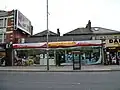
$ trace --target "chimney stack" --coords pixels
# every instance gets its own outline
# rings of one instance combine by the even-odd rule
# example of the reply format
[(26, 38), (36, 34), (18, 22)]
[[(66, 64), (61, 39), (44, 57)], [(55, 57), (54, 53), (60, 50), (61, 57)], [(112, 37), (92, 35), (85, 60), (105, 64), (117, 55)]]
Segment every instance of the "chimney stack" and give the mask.
[(60, 36), (60, 31), (58, 27), (57, 31), (57, 35)]
[(90, 31), (91, 29), (91, 21), (89, 19), (87, 26), (86, 24), (86, 29), (87, 27)]

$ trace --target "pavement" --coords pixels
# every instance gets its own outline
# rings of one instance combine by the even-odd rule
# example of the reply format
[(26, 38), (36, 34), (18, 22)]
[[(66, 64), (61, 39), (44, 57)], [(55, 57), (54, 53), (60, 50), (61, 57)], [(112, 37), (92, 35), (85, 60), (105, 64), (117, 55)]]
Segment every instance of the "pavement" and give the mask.
[(73, 70), (73, 66), (49, 66), (49, 70), (47, 70), (47, 66), (43, 66), (37, 65), (35, 66), (3, 66), (5, 67), (0, 66), (0, 71), (5, 71), (20, 72), (101, 72), (99, 71), (103, 72), (106, 71), (104, 72), (109, 71), (120, 71), (120, 65), (89, 65), (81, 66), (81, 70)]

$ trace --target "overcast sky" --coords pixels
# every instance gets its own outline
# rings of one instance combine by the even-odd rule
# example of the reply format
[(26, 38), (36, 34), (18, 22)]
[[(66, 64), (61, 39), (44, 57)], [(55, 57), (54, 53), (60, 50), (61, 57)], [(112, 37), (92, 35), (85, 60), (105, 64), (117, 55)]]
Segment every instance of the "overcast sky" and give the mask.
[[(49, 2), (49, 14), (50, 12), (49, 19), (49, 30), (54, 31), (52, 32), (57, 32), (57, 28), (59, 28), (61, 33), (66, 33), (79, 27), (85, 27), (89, 19), (90, 20), (91, 20), (93, 28), (94, 27), (101, 27), (116, 30), (120, 30), (120, 0), (48, 0)], [(34, 34), (35, 34), (44, 30), (46, 30), (46, 0), (0, 0), (0, 9), (3, 10), (8, 10), (17, 9), (19, 10), (31, 21), (34, 28)]]

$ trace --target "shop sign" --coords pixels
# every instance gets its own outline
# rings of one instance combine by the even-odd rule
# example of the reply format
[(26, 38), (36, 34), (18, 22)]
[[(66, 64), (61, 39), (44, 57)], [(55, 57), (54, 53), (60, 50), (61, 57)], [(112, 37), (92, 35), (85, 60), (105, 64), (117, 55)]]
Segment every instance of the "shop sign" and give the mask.
[(109, 43), (113, 43), (116, 44), (120, 43), (120, 39), (111, 39), (110, 38)]
[(116, 47), (120, 46), (120, 39), (108, 39), (110, 40), (106, 40), (106, 42), (105, 46), (108, 47)]
[(70, 41), (56, 42), (49, 42), (48, 46), (51, 47), (65, 47), (78, 46), (94, 46), (101, 45), (101, 40), (90, 40), (92, 41), (88, 40), (90, 41)]
[(71, 41), (68, 41), (64, 42), (51, 42), (47, 45), (50, 47), (54, 47), (67, 46), (75, 46), (77, 44), (75, 42)]
[[(100, 46), (101, 45), (100, 41), (96, 40), (98, 41), (69, 41), (55, 42), (49, 42), (48, 45), (50, 47), (45, 50), (49, 50), (49, 48), (55, 48), (64, 47), (68, 47), (81, 46)], [(13, 44), (13, 48), (46, 48), (47, 46), (46, 42), (42, 43), (23, 43), (17, 44)]]
[(13, 48), (42, 48), (46, 47), (46, 43), (23, 43), (19, 44), (13, 44)]

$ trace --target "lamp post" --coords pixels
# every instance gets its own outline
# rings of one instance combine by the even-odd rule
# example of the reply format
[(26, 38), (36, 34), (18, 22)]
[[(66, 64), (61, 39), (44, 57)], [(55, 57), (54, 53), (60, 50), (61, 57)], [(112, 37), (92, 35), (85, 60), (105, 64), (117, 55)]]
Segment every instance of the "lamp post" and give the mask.
[(47, 3), (47, 50), (46, 48), (47, 52), (47, 70), (49, 70), (49, 48), (48, 44), (49, 40), (49, 36), (48, 38), (49, 34), (48, 23), (48, 12), (49, 14), (48, 9), (48, 0), (47, 1), (46, 5)]

